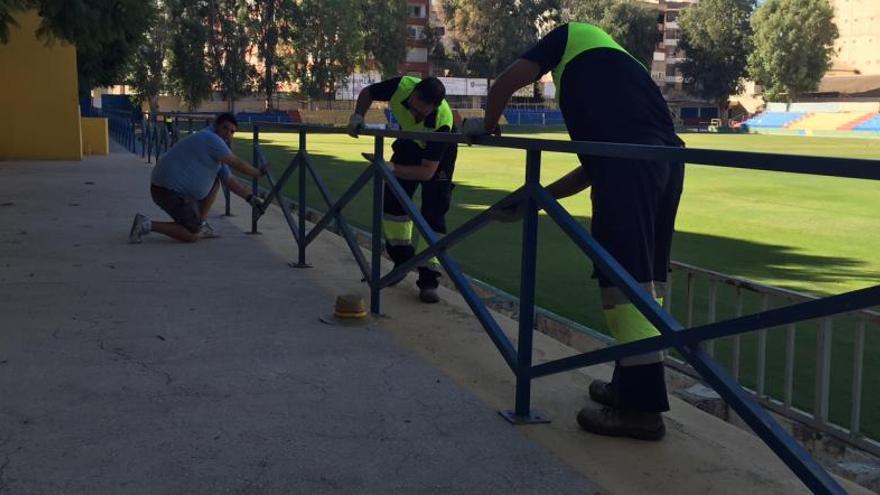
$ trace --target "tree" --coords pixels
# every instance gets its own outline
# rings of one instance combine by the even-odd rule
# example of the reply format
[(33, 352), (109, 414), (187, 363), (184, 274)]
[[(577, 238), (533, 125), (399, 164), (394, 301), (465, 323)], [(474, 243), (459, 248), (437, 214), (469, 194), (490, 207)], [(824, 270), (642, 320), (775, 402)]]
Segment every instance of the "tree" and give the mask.
[(250, 92), (256, 77), (256, 70), (248, 61), (248, 53), (251, 46), (248, 30), (248, 13), (246, 0), (209, 0), (207, 8), (209, 29), (208, 44), (208, 66), (214, 81), (228, 105), (228, 111), (234, 112), (235, 101), (240, 97)]
[(684, 50), (687, 57), (681, 68), (689, 92), (699, 97), (715, 102), (719, 107), (721, 116), (726, 114), (727, 101), (731, 95), (742, 93), (748, 55), (752, 49), (750, 17), (755, 5), (755, 0), (704, 0), (685, 10), (679, 20), (683, 37), (678, 46)]
[(259, 85), (266, 97), (266, 110), (275, 110), (274, 98), (279, 80), (285, 79), (287, 75), (284, 65), (278, 63), (279, 57), (279, 45), (287, 42), (290, 38), (290, 13), (294, 11), (294, 5), (292, 0), (255, 0), (249, 4), (249, 28), (252, 38), (256, 41), (257, 53), (263, 65), (263, 70), (258, 76)]
[(139, 100), (148, 102), (151, 114), (159, 110), (158, 96), (165, 87), (165, 62), (171, 34), (169, 29), (170, 21), (168, 14), (163, 5), (159, 5), (154, 2), (157, 12), (157, 18), (145, 35), (143, 40), (132, 58), (126, 83), (134, 88)]
[(648, 7), (644, 4), (635, 0), (565, 0), (562, 19), (566, 21), (575, 21), (591, 23), (603, 29), (634, 57), (638, 60), (647, 68), (651, 67), (654, 49), (658, 37), (657, 22), (658, 11)]
[(15, 21), (14, 14), (32, 7), (33, 2), (28, 0), (0, 0), (0, 43), (4, 44), (8, 43), (9, 26), (18, 26), (17, 22)]
[(454, 56), (462, 61), (468, 75), (493, 76), (499, 73), (530, 46), (537, 41), (540, 27), (554, 14), (558, 2), (554, 0), (447, 0), (442, 7), (449, 27)]
[(86, 93), (93, 87), (116, 84), (122, 79), (130, 59), (139, 45), (144, 34), (154, 18), (154, 4), (141, 0), (0, 0), (0, 40), (5, 42), (9, 24), (14, 22), (12, 15), (16, 10), (37, 9), (42, 19), (36, 35), (48, 43), (61, 39), (76, 46), (79, 89), (81, 94)]
[[(361, 14), (362, 30), (365, 34), (364, 41), (364, 52), (374, 58), (379, 66), (383, 76), (387, 78), (398, 75), (398, 66), (404, 60), (406, 52), (405, 44), (407, 35), (406, 22), (408, 14), (406, 0), (362, 0), (361, 5)], [(428, 31), (430, 27), (424, 29)]]
[(765, 99), (781, 99), (788, 102), (794, 101), (802, 94), (816, 90), (820, 81), (831, 65), (831, 58), (834, 52), (833, 44), (838, 36), (838, 30), (833, 21), (834, 13), (828, 0), (767, 0), (756, 12), (752, 19), (752, 27), (754, 31), (754, 50), (748, 60), (749, 74), (765, 89)]
[(209, 36), (209, 27), (205, 21), (208, 14), (208, 4), (203, 0), (194, 1), (186, 0), (166, 0), (169, 16), (171, 36), (170, 51), (170, 63), (168, 69), (168, 80), (170, 89), (183, 100), (190, 110), (194, 110), (199, 103), (210, 96), (212, 79), (206, 61), (206, 49)]
[(364, 43), (359, 16), (350, 14), (358, 11), (360, 0), (301, 0), (296, 14), (292, 38), (294, 52), (287, 60), (300, 85), (302, 91), (312, 97), (323, 97), (333, 93), (336, 88), (336, 83), (347, 77), (364, 57)]

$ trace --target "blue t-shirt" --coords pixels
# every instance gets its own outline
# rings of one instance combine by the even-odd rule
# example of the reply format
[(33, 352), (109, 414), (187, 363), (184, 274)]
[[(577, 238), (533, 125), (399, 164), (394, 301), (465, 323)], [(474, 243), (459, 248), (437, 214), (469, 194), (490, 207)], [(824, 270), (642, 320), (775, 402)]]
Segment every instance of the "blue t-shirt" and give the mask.
[(212, 128), (206, 128), (201, 131), (191, 134), (180, 141), (163, 155), (152, 172), (151, 183), (156, 185), (196, 199), (203, 199), (209, 194), (218, 175), (224, 179), (230, 176), (229, 167), (218, 160), (222, 157), (231, 154), (231, 150), (221, 137), (214, 132)]

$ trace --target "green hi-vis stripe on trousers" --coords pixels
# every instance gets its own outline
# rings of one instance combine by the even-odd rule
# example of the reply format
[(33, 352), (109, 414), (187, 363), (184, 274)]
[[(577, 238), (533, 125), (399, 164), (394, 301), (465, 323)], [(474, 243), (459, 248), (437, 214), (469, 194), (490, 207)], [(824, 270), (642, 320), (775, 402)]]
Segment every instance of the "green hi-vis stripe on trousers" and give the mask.
[(412, 240), (413, 224), (411, 220), (406, 216), (400, 217), (391, 217), (387, 215), (383, 219), (383, 231), (388, 243), (393, 246), (406, 245), (410, 245)]
[[(624, 303), (603, 309), (610, 329), (617, 342), (621, 344), (661, 335), (658, 331), (632, 303)], [(629, 366), (651, 364), (663, 361), (663, 352), (659, 351), (646, 354), (628, 357), (620, 360), (620, 365)], [(662, 298), (657, 298), (658, 304), (662, 305)]]
[[(416, 252), (418, 253), (423, 251), (428, 248), (428, 243), (426, 239), (421, 235), (418, 240), (417, 245)], [(440, 266), (439, 260), (435, 257), (431, 257), (427, 262), (427, 266), (430, 268), (435, 269)]]

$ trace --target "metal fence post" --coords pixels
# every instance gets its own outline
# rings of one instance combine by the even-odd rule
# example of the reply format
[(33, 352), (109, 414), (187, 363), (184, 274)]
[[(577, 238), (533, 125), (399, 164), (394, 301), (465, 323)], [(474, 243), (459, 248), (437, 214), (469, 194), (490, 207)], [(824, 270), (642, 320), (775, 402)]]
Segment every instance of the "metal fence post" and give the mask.
[(153, 148), (155, 152), (155, 157), (157, 164), (162, 150), (161, 149), (159, 129), (159, 124), (157, 121), (153, 123)]
[(833, 334), (832, 318), (824, 318), (821, 323), (817, 335), (816, 373), (814, 417), (823, 422), (828, 420), (830, 389), (832, 334)]
[(228, 217), (231, 216), (231, 195), (230, 191), (228, 187), (225, 183), (221, 181), (224, 196), (225, 204), (225, 211), (224, 215)]
[(152, 163), (153, 149), (153, 128), (152, 124), (149, 119), (152, 117), (148, 117), (145, 128), (146, 152), (147, 163)]
[(502, 413), (509, 421), (519, 424), (542, 423), (548, 422), (541, 414), (530, 409), (531, 375), (535, 313), (538, 213), (538, 206), (532, 191), (540, 185), (541, 150), (527, 150), (526, 161), (526, 187), (530, 193), (527, 197), (527, 206), (523, 224), (521, 263), (519, 328), (518, 332), (515, 409), (512, 413), (508, 411)]
[[(380, 301), (381, 294), (378, 282), (381, 277), (381, 263), (383, 228), (382, 229), (384, 184), (380, 172), (374, 168), (373, 191), (372, 231), (370, 296), (371, 312), (375, 315), (379, 315), (381, 306)], [(382, 136), (376, 136), (374, 150), (374, 164), (380, 163), (384, 158), (384, 145)], [(374, 167), (382, 165), (370, 165)]]
[[(259, 138), (259, 126), (255, 125), (253, 127), (252, 149), (253, 155), (253, 164), (255, 167), (259, 167), (259, 156), (258, 152)], [(252, 215), (251, 234), (258, 234), (257, 224), (258, 222), (257, 207), (252, 204)], [(259, 179), (255, 176), (252, 180), (252, 194), (257, 194), (259, 185)]]
[[(766, 371), (767, 336), (767, 329), (762, 329), (758, 331), (757, 353), (756, 374), (756, 395), (761, 398), (765, 397)], [(769, 307), (769, 296), (765, 293), (762, 297), (762, 311), (766, 311)]]
[(861, 407), (864, 355), (866, 320), (865, 315), (860, 315), (856, 332), (854, 344), (852, 396), (850, 426), (850, 433), (854, 436), (859, 436), (861, 431)]
[[(307, 208), (306, 203), (306, 193), (307, 167), (302, 162), (299, 167), (298, 190), (298, 198), (297, 203), (299, 212), (298, 221), (298, 227), (301, 237), (298, 243), (298, 261), (290, 266), (297, 268), (307, 268), (311, 266), (306, 263), (306, 250), (307, 246), (305, 241)], [(300, 130), (299, 137), (299, 151), (305, 153), (307, 144), (307, 135), (305, 130)]]
[[(716, 319), (717, 303), (717, 291), (718, 287), (716, 279), (710, 279), (710, 286), (709, 305), (707, 319), (707, 323), (715, 323)], [(710, 356), (714, 356), (714, 340), (704, 341), (705, 350)]]

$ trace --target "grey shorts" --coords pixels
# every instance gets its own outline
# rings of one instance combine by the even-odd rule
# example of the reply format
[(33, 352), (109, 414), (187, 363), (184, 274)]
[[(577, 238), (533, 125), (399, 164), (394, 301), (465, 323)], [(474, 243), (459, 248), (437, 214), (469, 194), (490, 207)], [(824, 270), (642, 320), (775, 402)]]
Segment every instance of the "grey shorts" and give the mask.
[(161, 208), (170, 215), (174, 222), (184, 227), (192, 233), (196, 233), (200, 230), (201, 222), (199, 211), (199, 200), (156, 185), (151, 185), (150, 190), (153, 201)]

